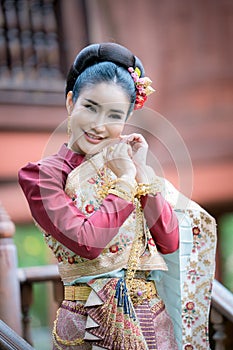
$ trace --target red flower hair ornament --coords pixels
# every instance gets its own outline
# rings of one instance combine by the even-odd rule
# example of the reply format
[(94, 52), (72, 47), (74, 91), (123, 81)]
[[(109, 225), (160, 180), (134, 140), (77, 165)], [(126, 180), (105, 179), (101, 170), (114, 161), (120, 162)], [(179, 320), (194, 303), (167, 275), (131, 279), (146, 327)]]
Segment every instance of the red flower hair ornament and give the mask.
[(147, 99), (147, 96), (154, 92), (155, 90), (150, 86), (152, 82), (150, 78), (146, 77), (144, 77), (140, 78), (141, 74), (141, 72), (139, 68), (137, 67), (136, 66), (135, 71), (133, 67), (129, 67), (128, 70), (131, 75), (135, 84), (136, 90), (136, 98), (134, 108), (135, 110), (140, 109), (142, 108), (144, 104)]

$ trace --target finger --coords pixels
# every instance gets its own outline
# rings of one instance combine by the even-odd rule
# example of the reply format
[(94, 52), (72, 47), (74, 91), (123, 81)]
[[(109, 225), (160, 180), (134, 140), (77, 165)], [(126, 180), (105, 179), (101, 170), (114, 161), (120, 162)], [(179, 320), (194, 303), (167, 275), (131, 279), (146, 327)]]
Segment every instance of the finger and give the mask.
[(127, 142), (129, 142), (134, 141), (132, 140), (139, 138), (137, 137), (141, 135), (140, 134), (132, 133), (133, 134), (126, 135), (122, 135), (120, 136), (122, 141)]
[(140, 134), (136, 133), (131, 133), (133, 134), (127, 135), (124, 137), (124, 141), (128, 143), (129, 145), (130, 143), (130, 146), (134, 148), (135, 146), (139, 146), (139, 145), (143, 146), (147, 146), (147, 143), (144, 137)]
[(119, 143), (118, 145), (114, 146), (113, 152), (112, 153), (112, 157), (117, 159), (118, 158), (129, 158), (130, 155), (130, 158), (132, 154), (132, 150), (130, 146), (131, 145), (129, 145), (125, 143)]
[(130, 135), (121, 135), (120, 138), (121, 141), (120, 142), (124, 143), (128, 143), (129, 141)]
[(124, 148), (128, 145), (119, 142), (114, 144), (113, 143), (109, 146), (108, 147), (106, 153), (107, 159), (113, 159), (117, 157), (121, 154), (124, 153)]
[(133, 152), (131, 147), (129, 147), (128, 150), (128, 154), (131, 159), (132, 159), (133, 155)]

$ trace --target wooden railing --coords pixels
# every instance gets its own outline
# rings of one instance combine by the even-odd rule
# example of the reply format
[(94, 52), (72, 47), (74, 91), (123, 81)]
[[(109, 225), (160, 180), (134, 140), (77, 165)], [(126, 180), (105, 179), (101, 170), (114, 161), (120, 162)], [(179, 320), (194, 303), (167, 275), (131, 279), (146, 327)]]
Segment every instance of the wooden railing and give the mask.
[(0, 319), (0, 349), (3, 350), (36, 350), (29, 344), (21, 337), (2, 321)]
[(227, 350), (233, 349), (233, 294), (220, 283), (216, 280), (214, 280), (212, 296), (211, 305), (210, 322), (212, 329), (213, 327), (213, 332), (212, 339), (215, 344), (215, 350)]
[[(63, 299), (63, 286), (56, 265), (41, 266), (37, 267), (17, 268), (16, 248), (12, 238), (14, 234), (14, 225), (0, 204), (0, 319), (5, 322), (0, 325), (0, 349), (23, 349), (15, 343), (15, 333), (24, 338), (29, 344), (33, 343), (31, 335), (30, 318), (30, 311), (33, 301), (33, 284), (49, 282), (53, 285), (54, 298), (58, 306)], [(210, 316), (210, 333), (211, 349), (218, 350), (228, 350), (233, 349), (232, 337), (233, 327), (233, 294), (229, 291), (218, 281), (214, 280)], [(14, 330), (12, 332), (6, 328), (5, 323)], [(21, 317), (21, 310), (22, 312), (22, 320)]]
[(33, 302), (33, 284), (40, 282), (44, 283), (47, 282), (52, 282), (53, 288), (53, 297), (55, 301), (59, 305), (63, 299), (63, 285), (60, 278), (57, 267), (56, 265), (46, 265), (48, 266), (31, 267), (18, 269), (18, 278), (21, 288), (21, 297), (22, 319), (22, 334), (24, 339), (31, 344), (33, 344), (31, 333), (30, 320), (30, 309)]

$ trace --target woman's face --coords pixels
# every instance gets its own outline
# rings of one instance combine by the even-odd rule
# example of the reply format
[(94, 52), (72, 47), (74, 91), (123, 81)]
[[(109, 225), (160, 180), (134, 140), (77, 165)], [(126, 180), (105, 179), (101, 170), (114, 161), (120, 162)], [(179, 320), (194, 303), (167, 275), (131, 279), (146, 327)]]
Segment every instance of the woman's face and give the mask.
[(85, 155), (90, 154), (91, 155), (100, 152), (103, 148), (107, 146), (114, 140), (118, 139), (124, 127), (130, 105), (130, 102), (128, 97), (122, 88), (112, 83), (99, 83), (99, 84), (87, 87), (82, 90), (75, 104), (72, 101), (72, 92), (68, 93), (66, 102), (68, 113), (71, 117), (70, 124), (70, 129), (71, 133), (69, 141), (69, 147), (74, 151)]

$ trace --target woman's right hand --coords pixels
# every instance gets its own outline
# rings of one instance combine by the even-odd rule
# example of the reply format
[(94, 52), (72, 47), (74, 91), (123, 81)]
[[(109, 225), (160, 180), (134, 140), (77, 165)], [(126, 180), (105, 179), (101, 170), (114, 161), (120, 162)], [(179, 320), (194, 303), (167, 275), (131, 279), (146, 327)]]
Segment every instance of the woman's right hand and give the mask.
[(136, 172), (136, 168), (132, 159), (132, 150), (130, 146), (124, 142), (120, 142), (118, 143), (108, 147), (106, 150), (106, 161), (107, 165), (115, 174), (118, 178), (123, 178), (127, 179), (128, 178), (131, 183), (134, 179), (135, 181)]

